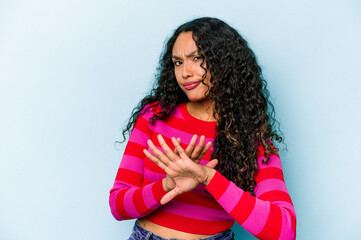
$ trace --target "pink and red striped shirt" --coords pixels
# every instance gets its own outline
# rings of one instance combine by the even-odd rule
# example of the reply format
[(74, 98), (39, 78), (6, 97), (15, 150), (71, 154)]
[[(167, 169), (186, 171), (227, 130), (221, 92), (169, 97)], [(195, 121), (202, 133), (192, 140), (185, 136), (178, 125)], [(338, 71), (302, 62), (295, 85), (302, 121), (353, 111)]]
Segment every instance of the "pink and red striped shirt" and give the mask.
[[(151, 139), (156, 146), (162, 150), (157, 139), (157, 135), (161, 134), (169, 146), (173, 147), (171, 137), (180, 137), (184, 150), (194, 134), (206, 136), (206, 142), (213, 141), (216, 135), (216, 122), (207, 122), (198, 119), (189, 114), (186, 108), (186, 104), (181, 104), (176, 109), (175, 113), (165, 121), (158, 120), (153, 126), (148, 121), (158, 109), (151, 108), (143, 114), (139, 116), (130, 135), (113, 187), (110, 191), (109, 201), (112, 214), (118, 220), (144, 218), (159, 225), (181, 231), (197, 234), (216, 234), (231, 228), (236, 221), (246, 230), (258, 238), (263, 239), (294, 239), (296, 231), (296, 217), (293, 204), (287, 190), (283, 177), (281, 162), (278, 155), (269, 156), (270, 160), (266, 165), (261, 162), (265, 158), (263, 147), (259, 146), (257, 159), (259, 168), (255, 176), (257, 184), (254, 197), (249, 193), (244, 191), (228, 180), (217, 171), (215, 175), (207, 186), (200, 185), (193, 190), (180, 195), (167, 204), (161, 205), (160, 200), (166, 193), (162, 186), (162, 180), (165, 176), (165, 172), (143, 154), (143, 148), (149, 149), (146, 140)], [(210, 159), (213, 149), (212, 147), (205, 155), (200, 164), (205, 165)]]

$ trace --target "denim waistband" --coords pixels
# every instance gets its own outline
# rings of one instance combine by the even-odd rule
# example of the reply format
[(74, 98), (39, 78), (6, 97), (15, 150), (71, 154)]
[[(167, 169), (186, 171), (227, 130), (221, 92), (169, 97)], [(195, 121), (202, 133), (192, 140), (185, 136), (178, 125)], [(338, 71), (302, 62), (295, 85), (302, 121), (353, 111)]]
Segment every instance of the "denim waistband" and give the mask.
[[(136, 222), (133, 228), (132, 236), (128, 239), (131, 240), (178, 240), (180, 239), (172, 238), (164, 238), (149, 231), (145, 229), (140, 226)], [(230, 240), (234, 239), (234, 233), (229, 229), (225, 231), (215, 235), (204, 238), (198, 239), (201, 240)]]

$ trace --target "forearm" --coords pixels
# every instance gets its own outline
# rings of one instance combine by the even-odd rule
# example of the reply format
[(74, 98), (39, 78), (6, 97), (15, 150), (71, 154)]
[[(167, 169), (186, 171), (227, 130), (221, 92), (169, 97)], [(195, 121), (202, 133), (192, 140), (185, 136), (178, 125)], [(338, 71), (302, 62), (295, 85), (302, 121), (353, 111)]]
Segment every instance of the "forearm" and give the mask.
[(167, 193), (163, 190), (162, 179), (155, 182), (142, 187), (116, 186), (112, 189), (110, 194), (109, 201), (111, 211), (115, 219), (120, 220), (140, 218), (149, 214), (159, 207), (161, 198)]
[(228, 213), (242, 226), (249, 232), (260, 239), (295, 239), (295, 216), (292, 202), (287, 202), (286, 198), (284, 197), (285, 193), (275, 192), (271, 195), (264, 195), (258, 198), (253, 196), (249, 193), (244, 191), (228, 180), (218, 172), (217, 172), (206, 187), (207, 190)]

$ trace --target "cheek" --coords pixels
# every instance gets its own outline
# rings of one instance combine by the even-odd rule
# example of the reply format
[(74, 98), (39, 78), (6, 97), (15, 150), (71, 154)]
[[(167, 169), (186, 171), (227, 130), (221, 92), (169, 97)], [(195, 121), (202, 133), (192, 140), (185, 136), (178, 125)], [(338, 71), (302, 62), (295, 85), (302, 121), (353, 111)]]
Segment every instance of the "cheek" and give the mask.
[(180, 73), (178, 72), (180, 71), (174, 71), (174, 73), (176, 80), (178, 84), (179, 85), (180, 85), (182, 77)]

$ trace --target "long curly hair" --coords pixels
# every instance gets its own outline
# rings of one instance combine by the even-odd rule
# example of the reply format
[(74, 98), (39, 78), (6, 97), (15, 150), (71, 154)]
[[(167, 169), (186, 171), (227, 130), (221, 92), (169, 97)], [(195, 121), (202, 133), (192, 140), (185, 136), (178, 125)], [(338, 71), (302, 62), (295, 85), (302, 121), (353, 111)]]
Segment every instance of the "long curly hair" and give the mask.
[[(144, 97), (133, 111), (129, 120), (123, 131), (123, 143), (126, 138), (126, 134), (130, 132), (136, 120), (144, 107), (148, 104), (156, 103), (162, 110), (152, 117), (150, 123), (154, 124), (157, 120), (167, 119), (174, 111), (176, 106), (189, 101), (186, 95), (178, 85), (174, 72), (174, 64), (172, 60), (172, 52), (173, 46), (179, 34), (183, 32), (191, 32), (199, 53), (202, 57), (202, 66), (205, 60), (207, 67), (202, 82), (208, 72), (211, 76), (211, 81), (212, 86), (208, 88), (210, 98), (214, 104), (214, 116), (217, 121), (217, 135), (213, 143), (214, 150), (211, 157), (220, 160), (217, 169), (226, 177), (244, 190), (254, 194), (255, 183), (254, 176), (258, 168), (257, 159), (257, 147), (263, 146), (266, 158), (264, 164), (269, 160), (268, 156), (277, 153), (277, 149), (271, 140), (283, 141), (278, 122), (275, 118), (274, 108), (269, 99), (269, 93), (266, 82), (262, 76), (262, 71), (256, 60), (255, 55), (246, 42), (236, 30), (217, 18), (202, 17), (183, 24), (176, 29), (166, 44), (160, 59), (155, 83), (148, 95)], [(278, 131), (273, 130), (274, 125), (278, 125)]]

